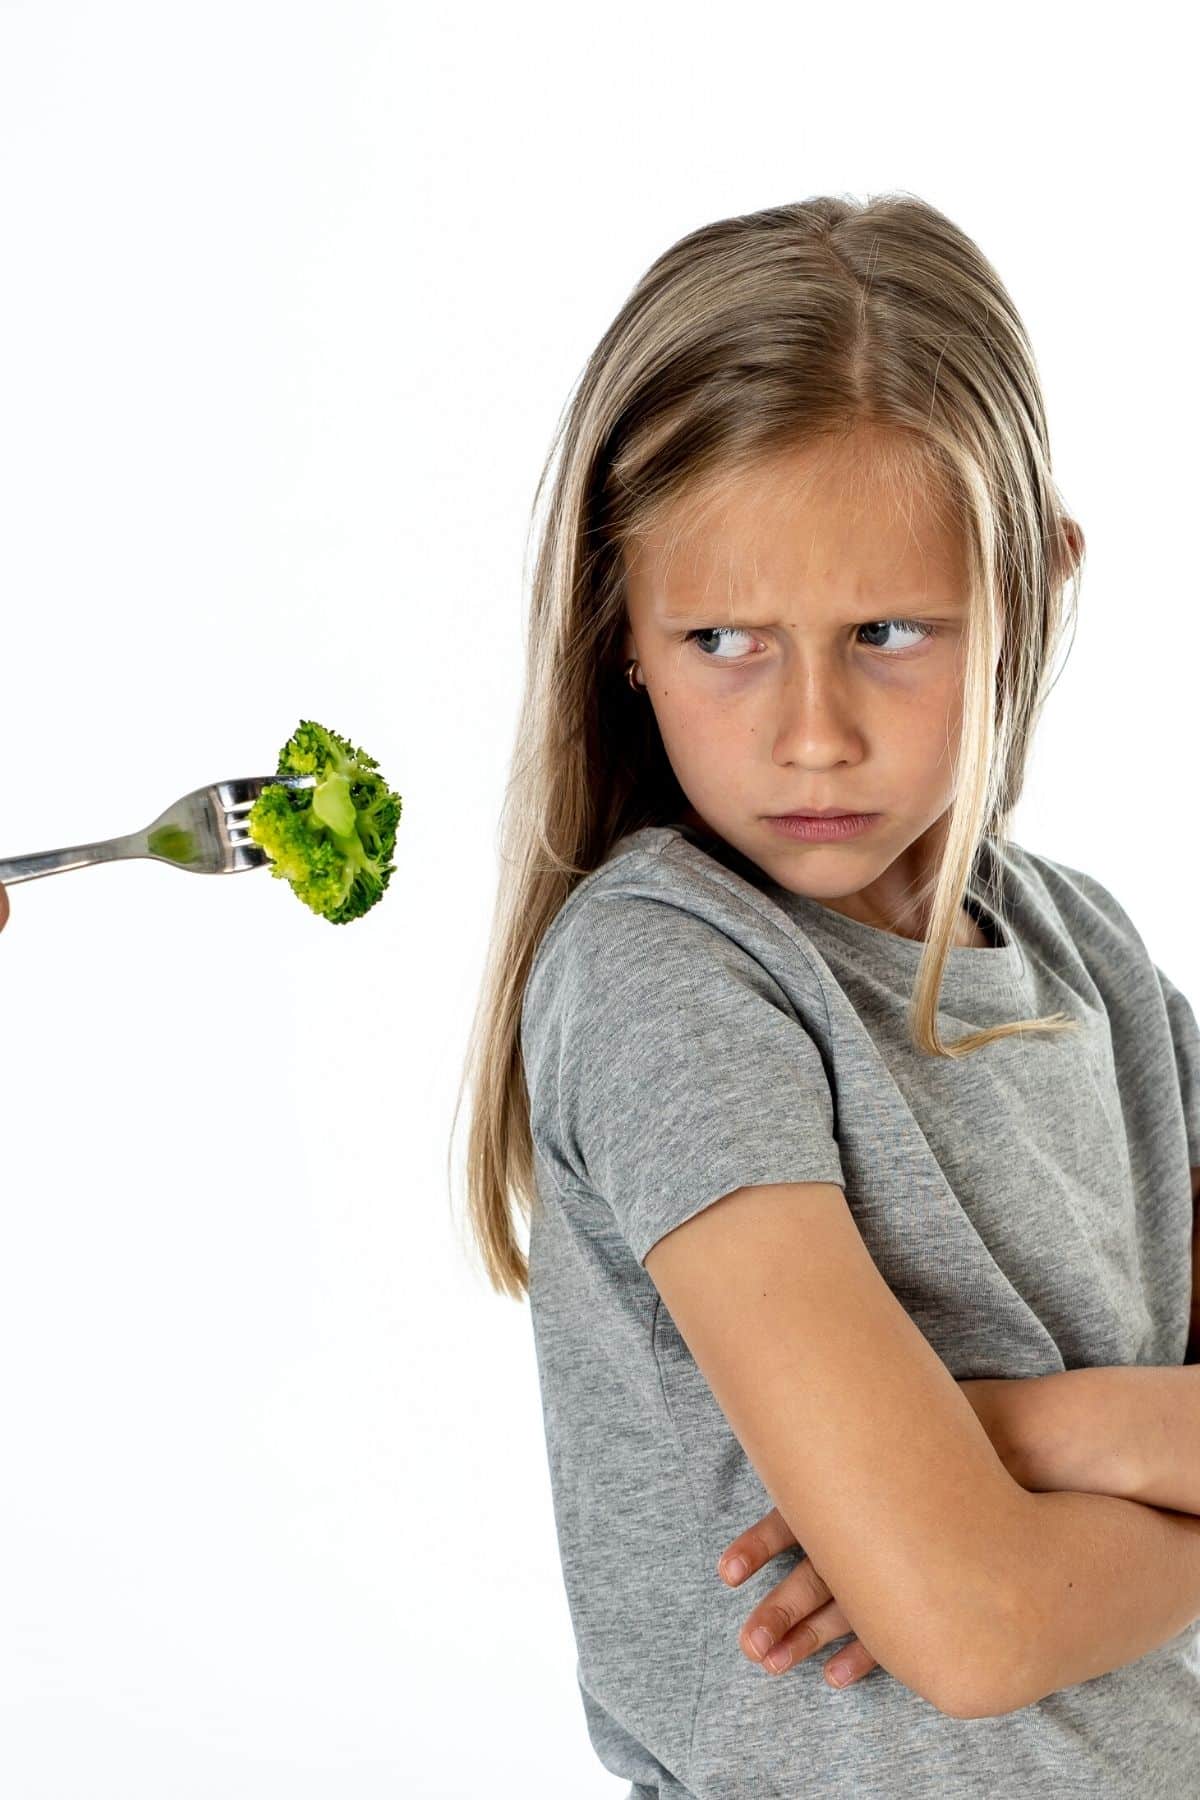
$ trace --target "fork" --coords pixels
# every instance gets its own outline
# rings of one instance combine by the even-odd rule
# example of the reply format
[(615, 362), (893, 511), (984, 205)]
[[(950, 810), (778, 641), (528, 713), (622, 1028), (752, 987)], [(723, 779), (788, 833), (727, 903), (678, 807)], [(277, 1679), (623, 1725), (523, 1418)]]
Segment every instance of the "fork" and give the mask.
[(0, 882), (5, 885), (122, 858), (145, 857), (170, 863), (189, 872), (223, 874), (261, 867), (268, 860), (265, 852), (245, 832), (245, 817), (266, 785), (281, 784), (296, 788), (315, 787), (315, 776), (278, 776), (239, 778), (209, 784), (179, 798), (142, 831), (100, 841), (0, 860)]

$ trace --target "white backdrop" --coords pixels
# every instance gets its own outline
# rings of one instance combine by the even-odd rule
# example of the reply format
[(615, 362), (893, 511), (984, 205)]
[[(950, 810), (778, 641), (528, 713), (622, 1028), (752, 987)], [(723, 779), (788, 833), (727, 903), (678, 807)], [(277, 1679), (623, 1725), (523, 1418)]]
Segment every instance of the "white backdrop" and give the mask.
[(301, 716), (319, 719), (368, 749), (405, 802), (391, 889), (365, 920), (335, 931), (265, 873), (212, 881), (133, 861), (14, 886), (0, 953), (0, 1791), (9, 1800), (535, 1800), (621, 1800), (586, 1739), (555, 1536), (528, 1310), (496, 1297), (468, 1255), (460, 1191), (464, 1106), (447, 1193), (448, 1139), (498, 871), (497, 829), (522, 672), (528, 508), (553, 427), (592, 346), (650, 260), (699, 223), (816, 193), (910, 190), (950, 213), (996, 262), (1030, 328), (1046, 389), (1058, 479), (1089, 540), (1079, 631), (1041, 729), (1015, 839), (1108, 884), (1174, 980), (1200, 1005), (1194, 904), (1198, 584), (1189, 545), (1196, 480), (1192, 69), (1160, 4), (1102, 27), (1090, 8), (859, 7), (849, 33), (819, 9), (742, 4), (729, 16), (680, 4), (426, 9), (359, 0), (0, 5), (0, 855), (140, 829), (179, 793), (228, 775), (267, 774)]

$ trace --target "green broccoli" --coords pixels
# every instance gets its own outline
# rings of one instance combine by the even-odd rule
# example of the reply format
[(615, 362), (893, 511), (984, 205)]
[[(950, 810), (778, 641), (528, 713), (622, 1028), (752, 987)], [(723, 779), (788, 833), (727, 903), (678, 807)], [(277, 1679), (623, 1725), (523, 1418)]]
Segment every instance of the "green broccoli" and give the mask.
[(249, 836), (267, 853), (273, 877), (287, 879), (297, 895), (317, 914), (338, 925), (360, 918), (382, 897), (395, 867), (390, 861), (402, 808), (401, 797), (388, 788), (374, 759), (331, 730), (304, 719), (279, 755), (277, 775), (316, 775), (314, 788), (266, 785), (246, 817)]

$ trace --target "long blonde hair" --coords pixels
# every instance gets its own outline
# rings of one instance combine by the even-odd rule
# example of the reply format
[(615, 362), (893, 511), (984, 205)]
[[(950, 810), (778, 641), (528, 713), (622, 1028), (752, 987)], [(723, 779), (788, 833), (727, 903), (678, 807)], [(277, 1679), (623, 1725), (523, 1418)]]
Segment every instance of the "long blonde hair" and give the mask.
[(595, 348), (556, 432), (536, 490), (532, 518), (549, 487), (532, 584), (525, 684), (500, 831), (501, 869), (482, 986), (463, 1074), (473, 1096), (466, 1165), (469, 1225), (492, 1287), (518, 1300), (528, 1293), (528, 1263), (514, 1230), (513, 1200), (528, 1223), (537, 1200), (528, 1101), (519, 1037), (524, 987), (539, 941), (577, 882), (600, 865), (623, 833), (676, 819), (687, 802), (664, 751), (651, 708), (631, 692), (622, 674), (624, 551), (671, 509), (791, 447), (867, 441), (873, 467), (944, 499), (965, 542), (969, 592), (961, 746), (943, 853), (921, 896), (930, 923), (909, 1010), (913, 1045), (932, 1056), (960, 1057), (1010, 1034), (1074, 1029), (1064, 1014), (997, 1024), (947, 1044), (938, 1032), (938, 994), (983, 836), (1003, 847), (1067, 614), (1061, 602), (1066, 572), (1074, 567), (1071, 614), (1077, 603), (1083, 536), (1064, 510), (1051, 473), (1047, 425), (1033, 353), (1009, 294), (977, 246), (933, 206), (902, 193), (867, 198), (821, 196), (711, 223), (684, 236), (649, 267)]

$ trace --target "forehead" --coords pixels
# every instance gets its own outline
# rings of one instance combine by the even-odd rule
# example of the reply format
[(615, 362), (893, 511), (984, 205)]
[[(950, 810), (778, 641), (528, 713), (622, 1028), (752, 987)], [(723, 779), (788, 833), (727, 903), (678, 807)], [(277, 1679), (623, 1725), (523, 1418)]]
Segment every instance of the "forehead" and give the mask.
[(719, 488), (681, 501), (625, 549), (631, 600), (652, 607), (663, 622), (692, 617), (698, 604), (752, 599), (758, 604), (786, 599), (816, 606), (868, 605), (879, 600), (950, 601), (962, 597), (965, 572), (960, 528), (937, 485), (925, 477), (852, 468), (815, 469), (784, 465), (728, 481)]

